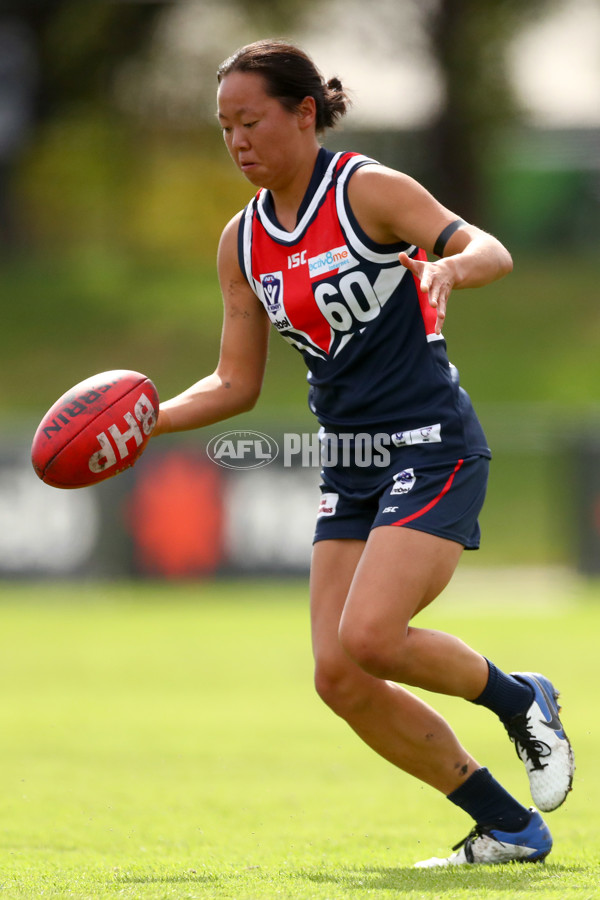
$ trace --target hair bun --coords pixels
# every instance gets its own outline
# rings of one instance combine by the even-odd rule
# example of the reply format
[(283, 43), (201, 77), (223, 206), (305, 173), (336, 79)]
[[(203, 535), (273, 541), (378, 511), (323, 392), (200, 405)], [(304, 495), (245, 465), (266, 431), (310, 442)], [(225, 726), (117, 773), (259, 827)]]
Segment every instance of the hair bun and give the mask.
[(323, 75), (308, 55), (295, 45), (283, 41), (266, 39), (240, 48), (219, 66), (217, 73), (218, 84), (232, 72), (248, 72), (258, 74), (264, 78), (266, 91), (269, 96), (277, 99), (288, 111), (296, 111), (308, 95), (315, 100), (316, 108), (315, 128), (317, 133), (333, 126), (346, 112), (349, 101), (339, 78), (335, 77), (326, 82)]

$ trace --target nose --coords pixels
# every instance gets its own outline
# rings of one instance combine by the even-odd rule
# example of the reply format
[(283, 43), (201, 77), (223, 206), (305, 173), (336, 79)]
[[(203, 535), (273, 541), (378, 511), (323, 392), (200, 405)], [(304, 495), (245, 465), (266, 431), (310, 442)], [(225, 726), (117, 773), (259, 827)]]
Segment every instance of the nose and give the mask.
[(237, 126), (233, 128), (231, 144), (232, 142), (232, 148), (237, 150), (246, 148), (249, 146), (248, 133), (243, 127)]

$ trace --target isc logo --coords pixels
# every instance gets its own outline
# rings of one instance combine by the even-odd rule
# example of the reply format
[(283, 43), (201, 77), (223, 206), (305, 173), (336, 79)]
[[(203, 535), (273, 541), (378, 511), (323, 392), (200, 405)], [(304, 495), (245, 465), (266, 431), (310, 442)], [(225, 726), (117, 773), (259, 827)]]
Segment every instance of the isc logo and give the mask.
[(97, 474), (104, 471), (117, 463), (117, 451), (121, 460), (125, 459), (129, 454), (129, 441), (135, 441), (135, 447), (139, 447), (143, 441), (142, 430), (146, 437), (152, 432), (156, 421), (156, 411), (145, 393), (142, 393), (135, 404), (132, 412), (126, 412), (123, 417), (125, 421), (126, 429), (122, 432), (116, 424), (110, 425), (107, 430), (108, 434), (104, 431), (96, 436), (101, 448), (91, 455), (88, 462), (90, 471)]
[(299, 267), (307, 263), (306, 254), (306, 250), (301, 251), (301, 252), (288, 255), (287, 259), (288, 265), (288, 269), (291, 269)]

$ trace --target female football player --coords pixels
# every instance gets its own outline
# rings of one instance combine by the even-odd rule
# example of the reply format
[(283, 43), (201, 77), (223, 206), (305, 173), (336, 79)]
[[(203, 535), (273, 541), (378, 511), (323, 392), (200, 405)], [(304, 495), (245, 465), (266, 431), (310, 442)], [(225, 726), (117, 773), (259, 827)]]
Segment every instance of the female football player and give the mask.
[(269, 330), (273, 327), (302, 354), (308, 368), (309, 404), (330, 443), (354, 434), (388, 436), (387, 456), (365, 467), (358, 458), (324, 467), (311, 570), (311, 614), (317, 692), (370, 747), (391, 763), (440, 791), (475, 820), (473, 829), (455, 854), (418, 863), (426, 866), (544, 860), (553, 840), (538, 810), (521, 805), (463, 748), (444, 718), (404, 686), (452, 695), (486, 706), (500, 718), (528, 771), (534, 804), (551, 811), (563, 802), (573, 782), (573, 753), (558, 717), (557, 691), (546, 677), (530, 673), (506, 674), (453, 635), (413, 625), (415, 615), (434, 600), (448, 583), (464, 550), (479, 546), (478, 516), (485, 496), (490, 451), (473, 407), (447, 357), (442, 331), (451, 290), (484, 286), (512, 271), (512, 258), (500, 242), (446, 208), (412, 178), (352, 152), (331, 153), (319, 144), (319, 136), (345, 113), (348, 99), (338, 79), (325, 82), (309, 56), (292, 44), (266, 40), (241, 48), (218, 69), (218, 117), (232, 161), (259, 192), (224, 229), (218, 251), (218, 271), (225, 304), (220, 360), (215, 371), (161, 406), (156, 434), (199, 428), (253, 408), (259, 396), (266, 362)]

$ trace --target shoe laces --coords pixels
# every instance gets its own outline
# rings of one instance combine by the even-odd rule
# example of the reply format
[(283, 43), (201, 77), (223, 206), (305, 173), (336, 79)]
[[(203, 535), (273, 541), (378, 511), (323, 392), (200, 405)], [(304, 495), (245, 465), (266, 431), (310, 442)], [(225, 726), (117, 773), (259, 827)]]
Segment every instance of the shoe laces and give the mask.
[(515, 715), (508, 723), (505, 723), (505, 727), (511, 740), (515, 743), (515, 748), (518, 756), (520, 747), (530, 760), (534, 769), (541, 770), (547, 766), (547, 763), (540, 762), (542, 758), (547, 757), (551, 754), (551, 749), (549, 745), (535, 737), (531, 732), (530, 717), (525, 713)]
[(472, 844), (478, 839), (484, 837), (488, 837), (499, 842), (498, 838), (493, 834), (491, 825), (475, 824), (471, 831), (460, 841), (451, 848), (454, 852), (464, 846), (465, 850), (465, 856), (469, 862), (473, 862), (473, 857)]

